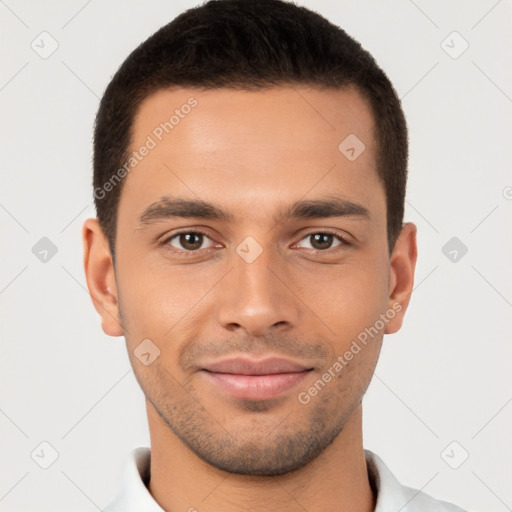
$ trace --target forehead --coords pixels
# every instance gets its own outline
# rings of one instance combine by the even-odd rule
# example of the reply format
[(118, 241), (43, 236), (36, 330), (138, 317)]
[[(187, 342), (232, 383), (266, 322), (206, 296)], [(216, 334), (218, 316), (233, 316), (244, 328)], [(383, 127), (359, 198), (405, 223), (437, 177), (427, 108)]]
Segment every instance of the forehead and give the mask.
[(158, 91), (143, 101), (133, 122), (130, 151), (139, 154), (128, 174), (121, 198), (120, 217), (123, 203), (129, 201), (131, 210), (141, 211), (148, 204), (165, 195), (175, 195), (215, 202), (222, 201), (228, 210), (242, 206), (251, 207), (253, 215), (262, 214), (261, 207), (328, 192), (349, 199), (356, 194), (359, 202), (371, 203), (380, 184), (375, 168), (376, 142), (373, 115), (365, 99), (354, 88), (327, 90), (293, 86), (251, 91), (224, 89), (204, 90), (179, 88)]

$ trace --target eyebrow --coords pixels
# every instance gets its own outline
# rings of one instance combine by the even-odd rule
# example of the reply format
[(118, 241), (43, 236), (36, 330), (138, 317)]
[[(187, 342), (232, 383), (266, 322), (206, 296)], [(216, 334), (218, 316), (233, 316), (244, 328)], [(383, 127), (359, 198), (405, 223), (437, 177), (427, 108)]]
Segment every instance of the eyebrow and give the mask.
[[(139, 217), (140, 224), (145, 225), (174, 218), (188, 218), (214, 220), (218, 220), (231, 223), (234, 219), (233, 215), (221, 207), (201, 200), (192, 200), (175, 197), (163, 197), (158, 201), (149, 205)], [(299, 200), (273, 217), (276, 222), (291, 219), (317, 219), (333, 217), (358, 217), (369, 219), (371, 214), (367, 208), (359, 204), (337, 197), (329, 197), (324, 199), (306, 200)]]

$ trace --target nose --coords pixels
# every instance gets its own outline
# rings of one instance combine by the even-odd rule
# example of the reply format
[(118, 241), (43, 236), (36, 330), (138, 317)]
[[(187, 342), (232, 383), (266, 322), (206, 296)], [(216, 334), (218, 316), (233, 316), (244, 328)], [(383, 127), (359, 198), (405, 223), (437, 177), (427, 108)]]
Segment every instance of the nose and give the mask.
[(300, 316), (299, 299), (293, 294), (293, 284), (284, 264), (271, 254), (271, 249), (265, 249), (254, 261), (249, 262), (240, 257), (235, 253), (233, 259), (233, 268), (220, 283), (222, 287), (219, 294), (218, 320), (223, 328), (232, 332), (243, 331), (250, 336), (262, 336), (278, 329), (285, 329), (297, 326)]

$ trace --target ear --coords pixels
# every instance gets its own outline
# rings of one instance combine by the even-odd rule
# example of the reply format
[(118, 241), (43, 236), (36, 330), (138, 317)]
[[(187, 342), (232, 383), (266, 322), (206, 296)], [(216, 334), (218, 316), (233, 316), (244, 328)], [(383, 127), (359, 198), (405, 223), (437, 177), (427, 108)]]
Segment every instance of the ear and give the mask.
[(95, 308), (102, 318), (102, 329), (109, 336), (122, 336), (124, 332), (120, 319), (118, 296), (114, 267), (108, 241), (96, 218), (90, 218), (84, 222), (82, 233), (84, 252), (84, 265), (88, 289)]
[(389, 288), (389, 298), (388, 305), (389, 311), (393, 311), (397, 314), (386, 324), (385, 334), (391, 334), (397, 332), (401, 327), (410, 299), (413, 288), (414, 280), (414, 273), (417, 259), (416, 226), (411, 223), (405, 223), (395, 244), (391, 257), (391, 270)]

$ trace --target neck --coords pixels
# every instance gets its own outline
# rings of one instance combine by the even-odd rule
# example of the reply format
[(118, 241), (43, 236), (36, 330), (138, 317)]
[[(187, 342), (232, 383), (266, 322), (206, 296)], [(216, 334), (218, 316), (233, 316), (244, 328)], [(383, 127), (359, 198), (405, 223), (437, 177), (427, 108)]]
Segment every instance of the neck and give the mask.
[(213, 467), (198, 457), (183, 444), (166, 425), (152, 405), (147, 401), (148, 420), (151, 438), (151, 477), (148, 490), (160, 506), (167, 512), (187, 511), (192, 512), (238, 512), (245, 509), (254, 512), (267, 512), (272, 509), (284, 512), (301, 511), (315, 512), (335, 509), (339, 512), (357, 511), (362, 512), (374, 512), (375, 502), (368, 476), (362, 441), (362, 413), (361, 404), (356, 408), (338, 436), (318, 457), (302, 468), (283, 475), (271, 477), (241, 475), (228, 473)]

